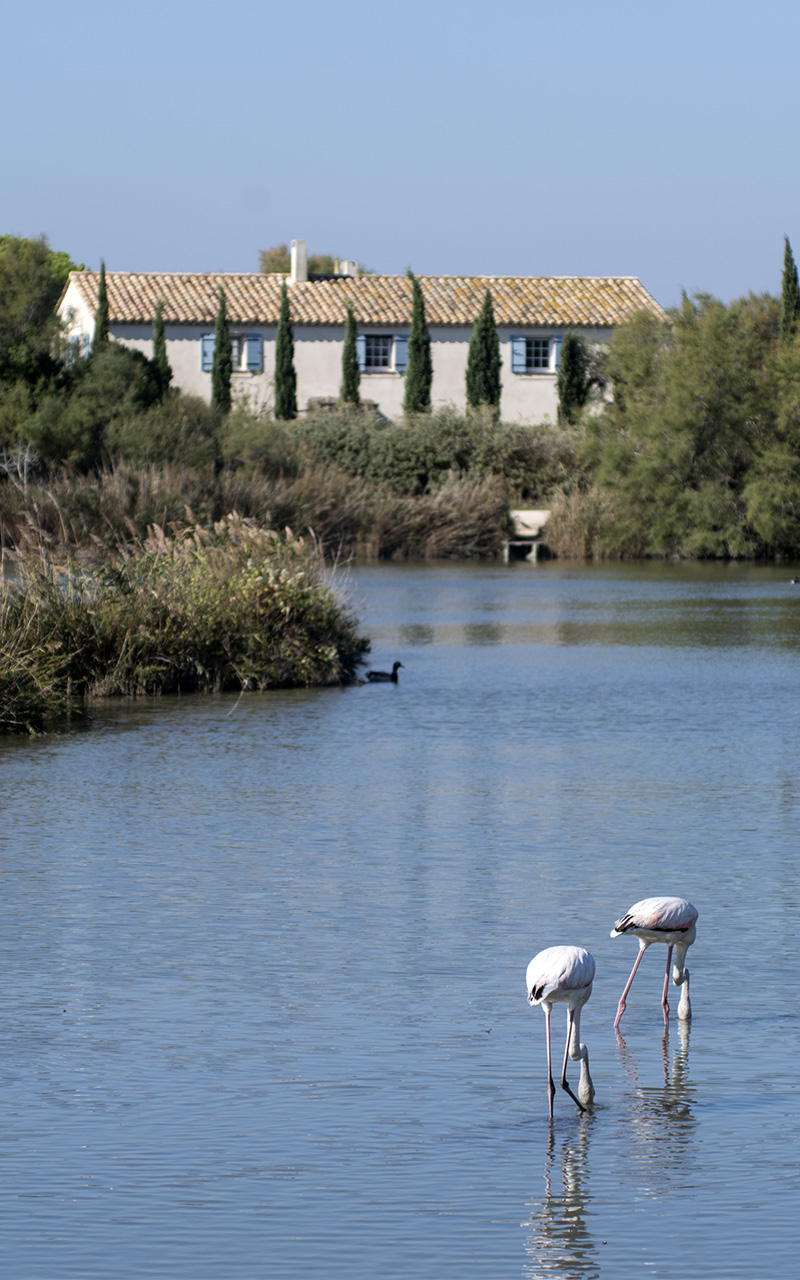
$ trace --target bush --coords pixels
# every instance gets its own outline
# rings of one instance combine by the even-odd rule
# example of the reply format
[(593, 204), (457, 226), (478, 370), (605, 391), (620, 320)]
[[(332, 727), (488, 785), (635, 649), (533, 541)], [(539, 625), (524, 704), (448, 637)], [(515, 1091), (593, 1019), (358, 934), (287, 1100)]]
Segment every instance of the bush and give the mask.
[(219, 415), (200, 397), (170, 392), (162, 402), (154, 405), (144, 413), (133, 411), (111, 420), (106, 431), (105, 444), (108, 452), (128, 464), (137, 465), (177, 463), (196, 468), (213, 468), (219, 456)]
[(156, 525), (145, 539), (91, 570), (57, 562), (44, 548), (19, 559), (19, 580), (7, 586), (0, 601), (3, 625), (3, 677), (0, 681), (0, 729), (6, 732), (40, 729), (51, 712), (63, 711), (78, 694), (88, 696), (342, 684), (351, 680), (369, 645), (358, 636), (356, 620), (323, 581), (321, 557), (300, 538), (263, 530), (233, 515), (207, 529), (187, 524), (167, 535)]

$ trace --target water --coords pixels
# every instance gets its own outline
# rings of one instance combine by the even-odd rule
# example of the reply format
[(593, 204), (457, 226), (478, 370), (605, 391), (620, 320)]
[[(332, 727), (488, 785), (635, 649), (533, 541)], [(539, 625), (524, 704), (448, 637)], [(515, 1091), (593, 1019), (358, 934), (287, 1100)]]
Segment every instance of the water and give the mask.
[[(677, 566), (581, 567), (548, 564), (358, 567), (351, 583), (379, 667), (401, 659), (400, 685), (105, 706), (90, 731), (0, 745), (3, 795), (0, 1029), (0, 1223), (7, 1280), (108, 1277), (489, 1280), (510, 1277), (772, 1277), (793, 1272), (800, 1170), (797, 1063), (800, 589), (788, 585), (792, 570)], [(534, 951), (561, 941), (585, 945), (597, 958), (598, 978), (581, 1022), (597, 1092), (595, 1112), (583, 1116), (559, 1089), (552, 1131), (547, 1122), (543, 1015), (526, 1004), (523, 972)], [(666, 951), (653, 946), (640, 965), (617, 1042), (612, 1026), (618, 998), (637, 951), (633, 939), (609, 940), (612, 923), (636, 899), (661, 892), (687, 896), (700, 908), (698, 939), (689, 952), (694, 1016), (689, 1033), (673, 1019), (666, 1043), (659, 1000)], [(563, 1053), (564, 1011), (554, 1011), (554, 1056)]]

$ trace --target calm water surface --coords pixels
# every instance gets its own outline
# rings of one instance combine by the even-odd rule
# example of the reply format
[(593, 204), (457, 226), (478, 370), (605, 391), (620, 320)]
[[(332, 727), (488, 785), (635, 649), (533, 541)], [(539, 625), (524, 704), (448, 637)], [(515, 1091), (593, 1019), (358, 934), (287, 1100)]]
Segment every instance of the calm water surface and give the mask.
[[(503, 1280), (507, 1277), (772, 1277), (794, 1273), (800, 1182), (798, 935), (800, 788), (800, 592), (785, 569), (655, 566), (578, 568), (556, 565), (357, 567), (349, 584), (379, 667), (402, 660), (399, 685), (104, 707), (90, 731), (1, 746), (0, 1220), (4, 1278), (19, 1280), (104, 1277)], [(534, 951), (564, 941), (592, 950), (599, 974), (582, 1022), (597, 1092), (595, 1112), (582, 1116), (559, 1090), (553, 1129), (547, 1123), (543, 1015), (526, 1004), (523, 972)], [(607, 937), (614, 921), (634, 900), (660, 892), (688, 896), (701, 910), (697, 941), (690, 952), (694, 1022), (663, 1037), (660, 992), (665, 952), (653, 947), (640, 965), (618, 1041), (611, 1023), (637, 944)], [(555, 1054), (563, 1052), (564, 1012), (554, 1012)]]

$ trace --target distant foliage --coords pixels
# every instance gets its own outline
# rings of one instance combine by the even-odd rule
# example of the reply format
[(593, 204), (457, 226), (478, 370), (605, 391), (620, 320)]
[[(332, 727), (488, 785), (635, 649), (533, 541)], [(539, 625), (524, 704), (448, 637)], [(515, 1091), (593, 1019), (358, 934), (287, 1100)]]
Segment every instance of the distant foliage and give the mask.
[(66, 253), (50, 250), (45, 237), (32, 240), (3, 234), (0, 238), (0, 388), (21, 382), (34, 393), (41, 384), (58, 378), (62, 369), (58, 348), (61, 328), (55, 309), (71, 270), (80, 269)]
[(165, 394), (169, 387), (173, 374), (168, 358), (163, 317), (163, 301), (159, 301), (156, 306), (153, 321), (153, 365), (159, 385), (161, 396)]
[(342, 380), (340, 396), (342, 403), (346, 405), (358, 406), (360, 402), (360, 370), (357, 357), (357, 349), (356, 345), (357, 331), (356, 324), (352, 308), (348, 305), (346, 313), (345, 335), (343, 348), (342, 365)]
[[(291, 253), (288, 244), (284, 242), (268, 249), (259, 251), (259, 271), (263, 274), (288, 274), (291, 269)], [(308, 270), (310, 275), (331, 275), (335, 273), (336, 259), (333, 255), (326, 253), (308, 255)]]
[(107, 293), (105, 263), (101, 261), (96, 313), (92, 348), (93, 352), (98, 350), (109, 341), (109, 307)]
[(577, 421), (587, 401), (590, 387), (588, 354), (583, 339), (574, 333), (566, 333), (561, 346), (560, 362), (557, 378), (557, 389), (559, 404), (558, 416), (561, 423), (572, 425)]
[(289, 245), (285, 242), (259, 252), (259, 271), (263, 274), (283, 273), (288, 274), (291, 266)]
[(221, 414), (228, 414), (231, 408), (232, 350), (229, 324), (227, 319), (225, 291), (220, 285), (218, 295), (218, 306), (215, 323), (215, 342), (212, 367), (212, 379), (211, 404)]
[(275, 349), (274, 404), (274, 414), (277, 419), (290, 420), (297, 416), (296, 384), (296, 374), (293, 361), (294, 349), (293, 335), (286, 284), (282, 283), (281, 302)]
[(800, 285), (798, 281), (798, 272), (788, 237), (785, 238), (784, 260), (782, 282), (780, 320), (780, 339), (783, 344), (787, 344), (793, 340), (797, 332), (800, 319)]
[(388, 423), (364, 411), (343, 409), (339, 412), (307, 416), (291, 426), (267, 423), (235, 415), (223, 441), (223, 452), (239, 464), (253, 464), (266, 475), (297, 475), (309, 467), (336, 467), (375, 486), (386, 486), (398, 494), (417, 496), (435, 492), (453, 477), (497, 478), (514, 503), (543, 501), (574, 467), (573, 442), (552, 427), (523, 427), (500, 423), (489, 409), (466, 415), (452, 409), (410, 416), (398, 423)]
[(474, 409), (483, 406), (499, 409), (501, 390), (500, 370), (501, 364), (499, 342), (495, 325), (491, 292), (487, 287), (481, 312), (477, 318), (469, 345), (466, 378), (466, 392), (467, 404)]
[(419, 281), (409, 269), (408, 274), (412, 288), (412, 319), (408, 345), (408, 363), (405, 376), (404, 411), (408, 414), (428, 412), (431, 406), (432, 369), (431, 342), (426, 320), (424, 299)]
[[(796, 421), (798, 358), (790, 347), (778, 361), (779, 306), (774, 298), (750, 295), (727, 306), (706, 294), (688, 298), (664, 322), (643, 313), (618, 328), (611, 342), (606, 366), (614, 402), (585, 418), (578, 456), (585, 470), (584, 492), (594, 490), (595, 500), (583, 506), (592, 531), (583, 540), (591, 555), (709, 557), (743, 557), (775, 549), (775, 527), (783, 521), (782, 547), (800, 549), (800, 510), (789, 528), (779, 511), (788, 511), (796, 479), (791, 467), (775, 470), (774, 448), (782, 434), (788, 449)], [(558, 505), (547, 534), (555, 539), (568, 507), (574, 531), (579, 503), (573, 493), (569, 503)], [(764, 480), (769, 472), (783, 497), (767, 502)]]

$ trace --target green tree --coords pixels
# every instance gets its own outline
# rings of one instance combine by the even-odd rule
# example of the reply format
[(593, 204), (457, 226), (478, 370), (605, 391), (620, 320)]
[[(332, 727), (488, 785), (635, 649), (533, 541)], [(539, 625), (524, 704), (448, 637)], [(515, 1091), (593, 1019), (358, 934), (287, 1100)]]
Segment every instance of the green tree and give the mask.
[(360, 371), (357, 357), (356, 340), (357, 335), (355, 318), (351, 306), (347, 305), (346, 316), (345, 335), (342, 362), (342, 381), (340, 397), (344, 404), (360, 405)]
[(172, 380), (173, 372), (168, 360), (163, 317), (163, 301), (159, 300), (156, 306), (153, 321), (153, 364), (161, 391), (162, 396), (166, 393)]
[(424, 297), (418, 280), (409, 269), (407, 273), (412, 285), (412, 318), (408, 350), (408, 363), (405, 378), (404, 409), (405, 413), (418, 413), (430, 410), (431, 402), (432, 366), (430, 337), (426, 321)]
[(289, 246), (286, 242), (259, 252), (259, 271), (263, 274), (288, 274), (291, 266)]
[(297, 415), (296, 386), (296, 375), (293, 361), (294, 347), (287, 289), (284, 281), (281, 290), (281, 302), (275, 350), (274, 407), (275, 418), (285, 420), (294, 419)]
[(45, 238), (32, 239), (3, 235), (0, 239), (0, 382), (12, 383), (21, 380), (32, 387), (43, 378), (56, 376), (61, 365), (56, 353), (61, 324), (54, 310), (71, 270), (82, 269), (72, 262), (67, 254), (50, 250)]
[(785, 245), (782, 281), (780, 320), (780, 340), (783, 345), (792, 341), (797, 331), (800, 318), (800, 286), (798, 282), (798, 273), (788, 237), (785, 237)]
[(215, 342), (212, 369), (212, 387), (211, 404), (221, 414), (230, 413), (231, 403), (232, 352), (229, 324), (227, 319), (226, 304), (224, 289), (220, 285), (218, 295), (218, 307), (215, 322)]
[(158, 403), (159, 387), (153, 365), (142, 353), (115, 342), (107, 342), (94, 350), (90, 361), (80, 363), (73, 371), (71, 381), (66, 385), (43, 395), (31, 416), (19, 423), (17, 441), (30, 441), (43, 461), (50, 467), (64, 463), (83, 471), (100, 467), (106, 459), (107, 434), (117, 418), (139, 416)]
[(474, 327), (468, 350), (466, 381), (467, 404), (474, 409), (482, 405), (499, 408), (501, 389), (500, 372), (501, 364), (499, 343), (495, 325), (491, 292), (487, 287), (482, 308)]
[[(259, 251), (259, 271), (263, 274), (288, 274), (291, 269), (291, 254), (288, 244), (284, 242), (268, 249)], [(333, 255), (326, 253), (310, 254), (307, 262), (309, 275), (330, 275), (335, 274), (336, 260)]]
[(100, 275), (98, 289), (97, 306), (93, 339), (93, 352), (97, 350), (109, 341), (109, 309), (106, 284), (105, 262), (101, 260)]
[(607, 554), (721, 557), (755, 554), (759, 544), (747, 524), (743, 492), (766, 442), (774, 439), (776, 418), (775, 380), (769, 365), (779, 329), (777, 300), (753, 295), (726, 306), (709, 295), (698, 295), (671, 313), (665, 323), (639, 315), (617, 329), (611, 341), (607, 365), (616, 401), (585, 421), (586, 439), (578, 454), (590, 477), (613, 500), (614, 518), (595, 539), (595, 549)]
[(580, 336), (568, 332), (562, 341), (559, 368), (557, 378), (557, 390), (559, 402), (558, 419), (561, 424), (575, 424), (588, 398), (590, 384), (588, 366), (588, 356), (585, 344)]

